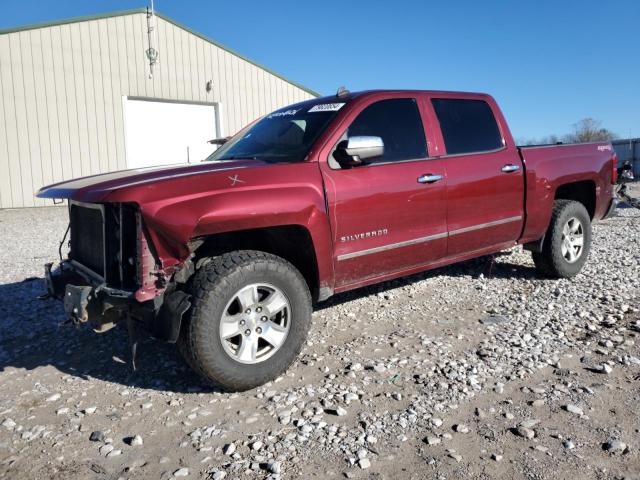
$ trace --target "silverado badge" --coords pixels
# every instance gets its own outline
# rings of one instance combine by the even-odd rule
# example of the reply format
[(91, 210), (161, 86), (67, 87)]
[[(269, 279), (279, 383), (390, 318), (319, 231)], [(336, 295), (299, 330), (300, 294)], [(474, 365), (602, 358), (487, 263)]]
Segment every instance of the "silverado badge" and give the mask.
[(381, 229), (353, 234), (340, 237), (340, 242), (346, 242), (365, 239), (366, 238), (371, 238), (376, 237), (383, 236), (388, 234), (388, 230), (385, 228)]

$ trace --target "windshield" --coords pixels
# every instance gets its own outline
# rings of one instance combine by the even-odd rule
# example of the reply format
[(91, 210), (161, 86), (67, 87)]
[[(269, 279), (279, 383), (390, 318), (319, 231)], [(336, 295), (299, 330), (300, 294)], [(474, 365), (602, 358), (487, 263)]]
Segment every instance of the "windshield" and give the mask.
[(238, 159), (257, 159), (276, 162), (299, 162), (304, 160), (314, 142), (327, 126), (330, 121), (344, 105), (344, 103), (307, 103), (295, 105), (278, 110), (264, 117), (253, 125), (240, 132), (232, 139), (208, 157), (207, 161)]

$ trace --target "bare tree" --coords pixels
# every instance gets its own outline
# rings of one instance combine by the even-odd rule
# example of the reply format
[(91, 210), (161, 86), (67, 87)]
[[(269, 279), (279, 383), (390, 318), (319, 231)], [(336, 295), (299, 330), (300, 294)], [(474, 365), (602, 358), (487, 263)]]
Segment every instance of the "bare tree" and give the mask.
[(539, 138), (524, 138), (526, 137), (517, 138), (516, 141), (517, 145), (526, 146), (537, 145), (554, 144), (561, 143), (561, 138), (556, 135), (550, 135)]
[(553, 135), (549, 135), (543, 138), (542, 143), (545, 144), (554, 144), (561, 143), (561, 139), (556, 135), (552, 134)]
[(605, 128), (602, 128), (602, 122), (591, 118), (586, 118), (581, 120), (573, 125), (574, 129), (573, 133), (565, 136), (563, 140), (568, 143), (573, 142), (580, 143), (584, 142), (607, 141), (617, 138), (617, 135)]
[(602, 122), (591, 118), (585, 118), (574, 124), (573, 125), (574, 132), (560, 137), (554, 134), (543, 137), (539, 139), (525, 138), (521, 138), (517, 139), (517, 144), (523, 146), (541, 144), (572, 143), (581, 143), (588, 142), (609, 141), (618, 138), (616, 134), (601, 126)]

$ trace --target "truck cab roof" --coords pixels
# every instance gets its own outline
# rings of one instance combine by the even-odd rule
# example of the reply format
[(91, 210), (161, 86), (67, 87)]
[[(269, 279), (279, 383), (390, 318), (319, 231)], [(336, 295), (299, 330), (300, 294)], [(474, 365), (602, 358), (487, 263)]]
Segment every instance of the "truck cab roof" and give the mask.
[(353, 92), (348, 92), (341, 96), (333, 95), (315, 98), (301, 103), (314, 103), (336, 101), (336, 100), (345, 101), (357, 98), (382, 94), (397, 95), (416, 95), (439, 96), (450, 96), (458, 98), (492, 98), (489, 94), (478, 92), (449, 91), (437, 90), (403, 89), (372, 89)]

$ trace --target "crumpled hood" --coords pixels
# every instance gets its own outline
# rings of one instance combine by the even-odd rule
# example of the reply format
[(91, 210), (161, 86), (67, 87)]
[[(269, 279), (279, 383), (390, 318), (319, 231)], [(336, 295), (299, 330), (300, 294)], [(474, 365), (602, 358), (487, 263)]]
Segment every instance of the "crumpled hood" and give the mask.
[(109, 194), (115, 191), (131, 187), (142, 187), (160, 182), (191, 176), (266, 165), (267, 163), (253, 160), (231, 160), (227, 161), (206, 162), (195, 164), (182, 164), (159, 167), (153, 167), (125, 170), (79, 178), (61, 182), (43, 187), (35, 195), (40, 198), (59, 199), (68, 199), (77, 201), (92, 202), (104, 201)]
[(191, 239), (225, 232), (288, 225), (307, 225), (312, 217), (316, 221), (326, 220), (323, 185), (317, 162), (304, 162), (290, 163), (255, 160), (232, 160), (115, 172), (72, 180), (41, 188), (37, 195), (42, 198), (63, 199), (86, 203), (126, 203), (136, 205), (163, 268), (168, 268), (185, 260), (191, 252), (189, 245)]

